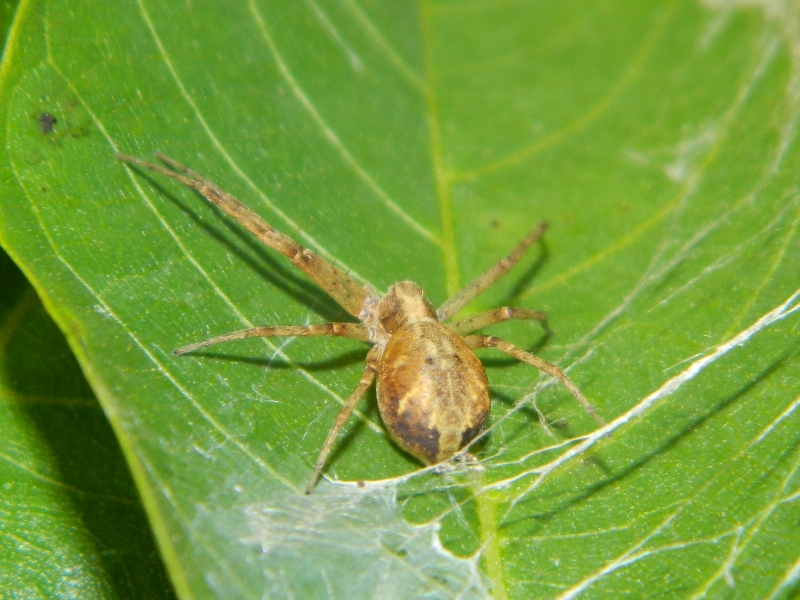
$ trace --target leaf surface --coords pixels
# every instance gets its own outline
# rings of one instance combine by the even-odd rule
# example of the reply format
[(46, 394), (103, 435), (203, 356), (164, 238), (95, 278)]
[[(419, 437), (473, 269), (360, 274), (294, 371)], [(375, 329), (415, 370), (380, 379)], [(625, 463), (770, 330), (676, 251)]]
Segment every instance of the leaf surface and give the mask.
[[(4, 252), (0, 251), (0, 446), (0, 481), (3, 493), (0, 527), (3, 533), (0, 549), (0, 590), (18, 597), (146, 598), (169, 598), (174, 597), (138, 496), (117, 441), (64, 338), (45, 311), (34, 290)], [(17, 2), (0, 5), (0, 27), (7, 33)]]
[(135, 488), (111, 428), (62, 335), (43, 308), (35, 292), (6, 255), (0, 253), (0, 280), (4, 281), (0, 302), (0, 431), (0, 479), (3, 495), (0, 523), (3, 533), (0, 549), (0, 589), (13, 596), (31, 598), (66, 597), (95, 598), (174, 598)]
[[(538, 597), (701, 596), (785, 597), (797, 589), (798, 395), (798, 113), (797, 12), (789, 3), (614, 2), (296, 2), (75, 4), (31, 0), (22, 6), (5, 60), (0, 102), (5, 148), (0, 240), (30, 278), (67, 337), (121, 441), (176, 588), (182, 597)], [(360, 375), (365, 348), (345, 339), (249, 340), (181, 358), (170, 355), (178, 346), (256, 324), (299, 324), (344, 319), (347, 315), (308, 281), (185, 188), (116, 162), (115, 151), (147, 157), (158, 149), (210, 177), (283, 231), (381, 291), (402, 278), (418, 282), (436, 306), (499, 258), (542, 217), (552, 223), (546, 238), (518, 268), (468, 308), (475, 313), (504, 303), (547, 310), (555, 336), (546, 339), (533, 324), (502, 324), (489, 330), (564, 367), (610, 424), (600, 433), (565, 390), (523, 365), (486, 353), (494, 393), (492, 425), (476, 453), (480, 462), (425, 472), (387, 438), (371, 395), (348, 425), (328, 463), (326, 475), (351, 484), (322, 483), (308, 499), (301, 492), (326, 432)], [(41, 115), (57, 118), (50, 132)]]

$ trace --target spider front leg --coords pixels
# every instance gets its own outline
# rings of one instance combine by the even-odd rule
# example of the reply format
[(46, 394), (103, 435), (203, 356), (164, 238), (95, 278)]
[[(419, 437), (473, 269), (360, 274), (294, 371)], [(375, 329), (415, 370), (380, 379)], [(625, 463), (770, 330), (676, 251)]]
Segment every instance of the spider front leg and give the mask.
[(494, 336), (465, 336), (464, 340), (470, 348), (476, 349), (485, 348), (494, 348), (518, 360), (534, 366), (541, 371), (559, 379), (580, 403), (586, 411), (601, 427), (605, 425), (605, 421), (599, 416), (594, 408), (578, 388), (560, 368), (539, 358), (533, 354), (520, 350), (510, 343)]
[(273, 227), (231, 194), (227, 193), (215, 184), (182, 164), (159, 153), (155, 156), (171, 168), (145, 161), (135, 157), (118, 153), (117, 158), (127, 163), (148, 169), (174, 179), (195, 190), (247, 229), (266, 245), (282, 254), (307, 275), (351, 315), (358, 317), (369, 292), (346, 273), (309, 249), (303, 247), (290, 238)]
[(538, 320), (547, 334), (551, 335), (552, 333), (548, 325), (546, 313), (540, 311), (508, 307), (502, 307), (500, 308), (488, 311), (463, 319), (448, 325), (450, 329), (462, 336), (500, 322), (511, 320)]
[(355, 406), (375, 379), (378, 366), (378, 347), (373, 347), (367, 355), (365, 369), (360, 381), (348, 399), (342, 407), (333, 425), (328, 434), (315, 464), (314, 471), (304, 492), (309, 495), (316, 484), (326, 460), (342, 427), (349, 417)]
[(172, 353), (176, 355), (182, 355), (204, 347), (220, 343), (252, 337), (299, 337), (322, 336), (326, 335), (347, 338), (367, 342), (369, 338), (368, 330), (364, 325), (357, 323), (328, 323), (303, 326), (265, 326), (236, 331), (218, 336), (179, 348)]
[(508, 272), (523, 256), (528, 249), (542, 236), (549, 226), (546, 221), (542, 221), (519, 242), (509, 255), (496, 263), (465, 286), (458, 292), (444, 303), (436, 312), (440, 321), (445, 321), (456, 313)]

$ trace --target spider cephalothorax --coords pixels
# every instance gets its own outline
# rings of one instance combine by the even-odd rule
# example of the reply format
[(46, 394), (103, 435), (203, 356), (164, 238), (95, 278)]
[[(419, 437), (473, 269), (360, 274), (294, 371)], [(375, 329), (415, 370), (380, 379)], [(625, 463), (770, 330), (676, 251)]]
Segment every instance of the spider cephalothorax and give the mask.
[(361, 380), (341, 410), (322, 447), (305, 493), (312, 490), (339, 431), (362, 396), (376, 378), (378, 402), (382, 418), (394, 440), (407, 451), (427, 464), (434, 464), (448, 459), (467, 446), (485, 428), (490, 406), (488, 381), (483, 367), (473, 350), (481, 348), (494, 348), (560, 379), (599, 424), (603, 422), (583, 395), (561, 369), (496, 337), (469, 334), (496, 323), (511, 319), (539, 320), (547, 330), (546, 316), (541, 311), (504, 307), (449, 323), (452, 316), (508, 271), (546, 230), (547, 222), (540, 223), (509, 254), (471, 282), (436, 310), (414, 282), (404, 281), (393, 284), (381, 299), (371, 286), (363, 286), (337, 267), (278, 231), (232, 196), (188, 168), (162, 155), (157, 155), (169, 168), (125, 155), (117, 155), (121, 160), (162, 173), (196, 190), (257, 236), (265, 244), (283, 254), (314, 281), (350, 314), (360, 321), (301, 326), (265, 326), (229, 333), (186, 346), (174, 352), (180, 355), (212, 344), (251, 337), (308, 336), (328, 335), (345, 337), (372, 344)]
[(424, 320), (438, 320), (435, 309), (425, 297), (422, 289), (416, 284), (410, 281), (404, 281), (393, 284), (388, 290), (386, 294), (380, 299), (378, 307), (378, 320), (385, 333), (391, 335), (406, 324)]

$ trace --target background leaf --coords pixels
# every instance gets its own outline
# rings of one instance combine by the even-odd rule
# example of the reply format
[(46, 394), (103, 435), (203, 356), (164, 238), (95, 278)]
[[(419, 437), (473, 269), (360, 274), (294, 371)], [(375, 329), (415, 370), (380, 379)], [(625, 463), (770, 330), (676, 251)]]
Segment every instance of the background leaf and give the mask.
[(40, 598), (63, 597), (98, 598), (169, 598), (173, 596), (143, 510), (114, 434), (61, 334), (18, 269), (4, 253), (0, 257), (0, 280), (4, 281), (0, 302), (0, 387), (0, 480), (3, 492), (0, 558), (0, 587), (8, 597)]
[[(798, 289), (797, 221), (798, 15), (791, 3), (677, 1), (628, 3), (526, 2), (251, 2), (127, 3), (108, 5), (24, 2), (6, 56), (0, 105), (5, 126), (4, 192), (0, 197), (0, 240), (29, 276), (69, 340), (124, 449), (176, 588), (185, 597), (395, 597), (432, 596), (556, 597), (632, 595), (786, 597), (797, 587)], [(322, 483), (309, 499), (299, 494), (326, 432), (361, 371), (364, 349), (345, 340), (250, 341), (179, 359), (169, 353), (179, 345), (256, 323), (305, 323), (344, 318), (342, 312), (303, 278), (184, 188), (118, 164), (115, 150), (145, 156), (157, 148), (213, 178), (284, 231), (381, 290), (400, 278), (417, 281), (436, 305), (501, 256), (541, 217), (552, 222), (546, 240), (517, 271), (470, 307), (473, 312), (503, 303), (547, 310), (556, 336), (546, 340), (533, 324), (507, 324), (491, 330), (564, 366), (611, 424), (600, 435), (566, 392), (523, 365), (489, 355), (488, 370), (495, 394), (492, 426), (478, 453), (480, 464), (424, 472), (386, 438), (372, 396), (349, 425), (328, 464), (327, 476), (368, 485)], [(42, 112), (59, 119), (51, 131), (41, 123)]]

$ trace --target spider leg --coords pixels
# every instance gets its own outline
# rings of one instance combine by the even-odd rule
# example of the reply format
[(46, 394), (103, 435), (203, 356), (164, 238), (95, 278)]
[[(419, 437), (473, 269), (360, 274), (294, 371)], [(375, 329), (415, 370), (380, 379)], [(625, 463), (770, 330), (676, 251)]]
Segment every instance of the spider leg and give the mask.
[(152, 170), (176, 180), (197, 191), (247, 229), (265, 244), (289, 258), (291, 262), (305, 273), (350, 314), (357, 317), (368, 294), (367, 290), (343, 271), (308, 249), (301, 246), (293, 240), (270, 225), (236, 198), (205, 178), (177, 162), (161, 154), (156, 156), (176, 170), (123, 154), (117, 154), (117, 158), (127, 163)]
[(532, 230), (526, 236), (512, 251), (508, 256), (502, 259), (469, 283), (442, 305), (437, 311), (440, 321), (444, 321), (453, 315), (489, 287), (512, 268), (522, 257), (527, 249), (542, 236), (548, 227), (547, 221), (542, 221)]
[(336, 439), (342, 427), (349, 417), (355, 406), (375, 379), (378, 365), (378, 350), (375, 346), (367, 355), (365, 369), (358, 384), (348, 399), (342, 407), (326, 438), (315, 465), (314, 471), (305, 490), (305, 494), (310, 494), (314, 487), (320, 475), (322, 469)]
[(543, 372), (559, 379), (580, 403), (589, 415), (601, 426), (605, 426), (605, 421), (599, 416), (594, 408), (578, 388), (560, 368), (539, 358), (533, 354), (520, 350), (510, 343), (494, 336), (465, 336), (464, 340), (470, 348), (476, 349), (483, 348), (494, 348), (518, 360), (531, 365)]
[(174, 351), (173, 355), (183, 355), (201, 348), (220, 343), (252, 337), (303, 337), (328, 335), (348, 338), (366, 342), (369, 341), (369, 334), (366, 327), (357, 323), (327, 323), (302, 326), (265, 326), (241, 330), (218, 336), (185, 346)]
[(183, 173), (195, 181), (202, 184), (204, 183), (213, 185), (214, 184), (198, 173), (192, 170), (188, 167), (177, 161), (157, 151), (154, 156), (159, 160), (165, 163), (171, 167), (176, 171)]
[(502, 307), (496, 309), (477, 314), (448, 325), (449, 328), (460, 335), (465, 335), (497, 323), (513, 319), (516, 320), (538, 320), (547, 334), (553, 334), (549, 328), (546, 314), (541, 311), (531, 310), (509, 307)]

